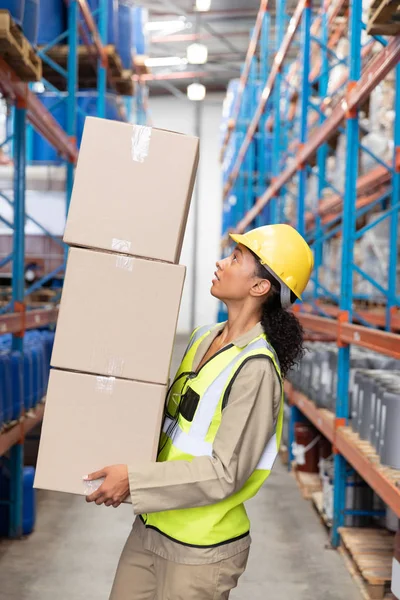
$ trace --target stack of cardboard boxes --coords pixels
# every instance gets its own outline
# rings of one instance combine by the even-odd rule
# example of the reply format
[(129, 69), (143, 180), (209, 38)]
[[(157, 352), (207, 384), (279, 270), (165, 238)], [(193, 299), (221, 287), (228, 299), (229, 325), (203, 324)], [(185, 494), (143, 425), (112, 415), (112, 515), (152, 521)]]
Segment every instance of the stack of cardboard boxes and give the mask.
[(52, 360), (52, 366), (34, 487), (79, 494), (85, 493), (82, 477), (105, 466), (140, 460), (155, 460), (180, 302), (186, 269), (178, 264), (198, 162), (199, 139), (165, 131), (92, 118), (87, 118), (64, 239), (70, 247)]

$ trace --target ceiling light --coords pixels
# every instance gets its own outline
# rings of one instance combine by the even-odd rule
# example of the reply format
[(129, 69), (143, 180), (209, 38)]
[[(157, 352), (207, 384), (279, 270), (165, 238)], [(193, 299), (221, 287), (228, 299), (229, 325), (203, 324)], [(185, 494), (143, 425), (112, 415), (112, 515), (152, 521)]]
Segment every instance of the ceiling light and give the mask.
[(145, 28), (147, 31), (154, 32), (167, 31), (172, 33), (184, 30), (187, 26), (186, 20), (183, 16), (181, 19), (171, 20), (150, 21), (145, 24)]
[(206, 45), (197, 43), (193, 43), (187, 47), (187, 60), (189, 64), (199, 65), (207, 63), (208, 55), (208, 49)]
[(200, 101), (204, 100), (206, 93), (206, 88), (203, 84), (199, 83), (191, 83), (187, 88), (187, 95), (189, 100), (194, 101)]
[(150, 68), (161, 67), (178, 66), (187, 64), (187, 59), (175, 56), (170, 56), (168, 57), (146, 58), (145, 65)]
[(196, 10), (199, 11), (203, 12), (205, 11), (209, 11), (211, 6), (211, 0), (196, 0)]

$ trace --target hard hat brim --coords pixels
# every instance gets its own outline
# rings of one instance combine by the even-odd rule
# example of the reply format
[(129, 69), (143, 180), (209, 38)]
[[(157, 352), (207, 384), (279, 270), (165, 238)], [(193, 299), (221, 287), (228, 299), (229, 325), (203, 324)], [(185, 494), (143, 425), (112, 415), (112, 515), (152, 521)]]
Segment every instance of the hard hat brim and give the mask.
[[(246, 247), (259, 257), (262, 262), (263, 258), (263, 257), (259, 255), (259, 253), (251, 248), (251, 247), (247, 238), (245, 234), (238, 234), (230, 233), (229, 235), (232, 240), (238, 244), (241, 244)], [(302, 300), (302, 297), (292, 290), (291, 290), (299, 300)]]

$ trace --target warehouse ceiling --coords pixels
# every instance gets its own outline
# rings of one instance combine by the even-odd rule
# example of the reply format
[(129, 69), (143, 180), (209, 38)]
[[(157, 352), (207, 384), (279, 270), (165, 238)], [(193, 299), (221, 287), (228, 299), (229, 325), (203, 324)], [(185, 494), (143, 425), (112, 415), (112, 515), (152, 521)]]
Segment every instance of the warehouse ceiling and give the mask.
[[(229, 80), (239, 76), (241, 66), (245, 58), (250, 36), (260, 4), (260, 0), (211, 0), (211, 9), (206, 12), (196, 12), (195, 7), (195, 0), (153, 0), (140, 3), (149, 10), (148, 54), (151, 59), (185, 59), (187, 46), (195, 42), (205, 44), (208, 49), (208, 60), (206, 64), (197, 66), (181, 64), (151, 67), (152, 80), (148, 82), (151, 95), (166, 93), (180, 94), (190, 82), (198, 80), (205, 84), (209, 91), (224, 91)], [(287, 12), (291, 16), (296, 5), (296, 0), (287, 0)], [(271, 28), (270, 43), (274, 45), (274, 28)], [(275, 8), (275, 0), (270, 5), (270, 10), (273, 15)]]

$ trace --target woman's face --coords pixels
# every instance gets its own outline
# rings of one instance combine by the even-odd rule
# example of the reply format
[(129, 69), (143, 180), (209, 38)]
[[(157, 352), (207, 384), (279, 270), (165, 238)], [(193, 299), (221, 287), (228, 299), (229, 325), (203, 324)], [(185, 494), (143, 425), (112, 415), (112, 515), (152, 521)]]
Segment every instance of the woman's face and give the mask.
[(216, 263), (217, 270), (212, 281), (211, 295), (223, 301), (238, 301), (243, 300), (252, 294), (251, 291), (260, 279), (255, 274), (256, 266), (254, 257), (245, 246), (239, 244), (234, 250), (231, 255)]

